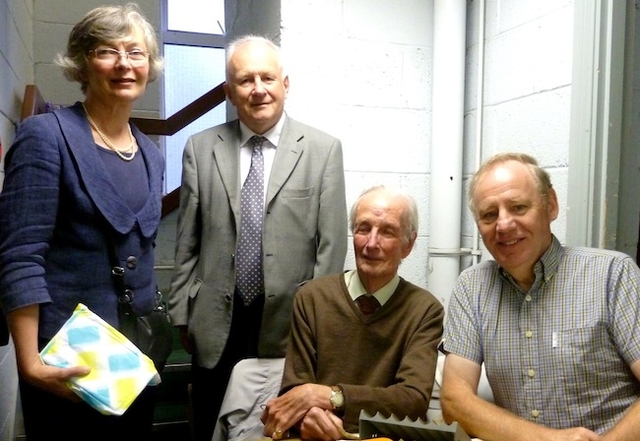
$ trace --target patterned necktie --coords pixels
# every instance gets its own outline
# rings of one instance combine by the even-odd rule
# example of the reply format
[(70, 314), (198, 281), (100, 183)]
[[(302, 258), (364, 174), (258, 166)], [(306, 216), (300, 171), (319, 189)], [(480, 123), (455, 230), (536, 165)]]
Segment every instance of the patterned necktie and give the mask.
[(254, 299), (264, 292), (264, 283), (262, 271), (262, 231), (264, 204), (264, 161), (262, 153), (262, 147), (265, 137), (253, 136), (250, 140), (253, 146), (250, 170), (241, 191), (241, 226), (236, 261), (236, 284), (245, 305), (251, 304)]
[(380, 306), (379, 301), (372, 295), (365, 295), (367, 294), (359, 296), (356, 300), (356, 302), (361, 311), (365, 315), (369, 315), (375, 312)]

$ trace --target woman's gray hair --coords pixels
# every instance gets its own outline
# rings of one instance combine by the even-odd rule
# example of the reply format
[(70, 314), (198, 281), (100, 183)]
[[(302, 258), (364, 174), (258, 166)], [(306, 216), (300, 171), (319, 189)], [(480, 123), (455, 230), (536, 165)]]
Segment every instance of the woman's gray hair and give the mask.
[(359, 197), (351, 207), (349, 215), (350, 223), (350, 229), (353, 234), (355, 230), (356, 213), (361, 200), (368, 194), (379, 191), (386, 192), (394, 196), (395, 200), (400, 200), (403, 204), (401, 226), (404, 233), (404, 243), (407, 244), (417, 237), (419, 222), (419, 218), (417, 204), (414, 198), (407, 194), (389, 188), (383, 185), (378, 185), (370, 188), (361, 193)]
[(162, 71), (163, 61), (154, 28), (143, 15), (135, 3), (129, 3), (125, 5), (98, 7), (88, 12), (80, 22), (75, 25), (69, 36), (66, 53), (58, 55), (55, 60), (56, 64), (61, 67), (66, 78), (71, 81), (76, 81), (80, 83), (82, 92), (86, 92), (87, 84), (85, 77), (87, 66), (87, 54), (98, 45), (113, 42), (124, 39), (139, 31), (142, 32), (149, 58), (149, 82), (153, 81), (158, 78)]
[(534, 179), (545, 208), (548, 206), (550, 194), (552, 187), (550, 176), (543, 168), (539, 166), (537, 160), (533, 157), (525, 153), (517, 152), (503, 152), (495, 155), (486, 160), (480, 167), (474, 175), (469, 183), (468, 192), (468, 206), (475, 218), (477, 219), (477, 208), (475, 198), (475, 193), (478, 182), (481, 177), (494, 166), (498, 164), (510, 161), (515, 161), (524, 164), (529, 170)]

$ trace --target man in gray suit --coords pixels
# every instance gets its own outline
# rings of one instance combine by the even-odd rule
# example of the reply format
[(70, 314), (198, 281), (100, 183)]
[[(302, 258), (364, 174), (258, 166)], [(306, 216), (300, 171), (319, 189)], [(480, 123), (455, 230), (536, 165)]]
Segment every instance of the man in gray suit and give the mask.
[[(239, 359), (254, 357), (274, 358), (284, 356), (290, 325), (293, 297), (299, 284), (306, 280), (342, 271), (347, 247), (347, 218), (341, 141), (292, 119), (284, 113), (284, 103), (290, 82), (283, 70), (278, 46), (262, 37), (246, 36), (232, 42), (227, 49), (227, 68), (225, 90), (228, 99), (237, 109), (238, 119), (209, 129), (190, 137), (184, 151), (175, 263), (169, 300), (169, 311), (174, 325), (180, 328), (182, 344), (192, 355), (194, 430), (196, 440), (210, 440), (231, 370)], [(249, 287), (257, 296), (248, 302), (244, 297), (244, 284), (240, 290), (238, 276), (244, 277), (240, 244), (248, 241), (241, 218), (241, 196), (243, 184), (253, 172), (251, 138), (255, 135), (262, 135), (262, 165), (264, 213), (257, 215), (261, 229), (249, 243), (258, 250), (260, 280)]]

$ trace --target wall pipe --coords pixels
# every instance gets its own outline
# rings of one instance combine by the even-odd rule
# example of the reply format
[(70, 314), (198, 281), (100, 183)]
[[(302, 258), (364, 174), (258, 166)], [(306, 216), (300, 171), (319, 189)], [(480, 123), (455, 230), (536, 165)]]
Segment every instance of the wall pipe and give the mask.
[(464, 119), (465, 61), (466, 43), (466, 0), (434, 0), (434, 31), (432, 133), (431, 156), (430, 217), (428, 261), (428, 288), (447, 307), (455, 281), (460, 273), (460, 255), (465, 252), (461, 250), (462, 170)]
[[(483, 138), (483, 120), (484, 76), (485, 23), (485, 0), (478, 1), (478, 39), (477, 76), (476, 114), (475, 164), (474, 171), (479, 168), (483, 159)], [(471, 251), (473, 258), (473, 264), (478, 263), (481, 259), (482, 252), (479, 245), (480, 242), (478, 229), (474, 227), (472, 235), (472, 244), (473, 248)]]

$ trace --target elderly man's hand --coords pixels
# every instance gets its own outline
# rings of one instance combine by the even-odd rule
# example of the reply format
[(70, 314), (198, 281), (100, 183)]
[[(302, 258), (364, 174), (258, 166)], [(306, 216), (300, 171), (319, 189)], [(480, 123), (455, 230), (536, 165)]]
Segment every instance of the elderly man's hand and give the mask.
[(292, 427), (302, 420), (310, 409), (314, 407), (322, 409), (331, 409), (330, 399), (331, 393), (331, 387), (311, 383), (307, 383), (293, 388), (283, 395), (273, 399), (268, 402), (265, 409), (262, 414), (261, 419), (265, 426), (263, 431), (264, 435), (277, 440), (283, 438), (285, 433)]
[(322, 409), (317, 407), (313, 407), (305, 415), (300, 426), (300, 438), (306, 440), (314, 440), (331, 441), (341, 439), (346, 439), (342, 420), (329, 410)]

